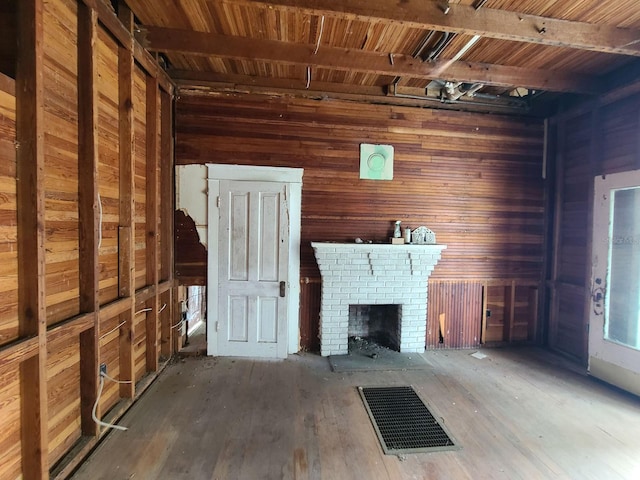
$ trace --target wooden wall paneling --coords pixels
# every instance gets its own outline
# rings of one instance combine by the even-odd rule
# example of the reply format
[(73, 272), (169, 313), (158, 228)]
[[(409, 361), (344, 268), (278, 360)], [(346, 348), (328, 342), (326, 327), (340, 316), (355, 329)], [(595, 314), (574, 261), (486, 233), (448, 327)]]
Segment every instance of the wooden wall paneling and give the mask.
[(510, 342), (513, 340), (513, 332), (516, 303), (515, 298), (515, 282), (512, 282), (504, 287), (504, 299), (505, 297), (504, 306), (503, 337), (503, 341)]
[(159, 83), (163, 90), (171, 94), (174, 92), (174, 85), (167, 73), (160, 67), (152, 55), (142, 47), (133, 37), (134, 27), (133, 20), (128, 22), (128, 18), (133, 18), (128, 7), (125, 2), (119, 2), (117, 17), (110, 2), (102, 0), (81, 0), (84, 4), (93, 9), (98, 13), (99, 20), (115, 39), (121, 45), (126, 49), (132, 51), (135, 60), (152, 76), (158, 79)]
[[(147, 75), (146, 90), (146, 179), (146, 243), (145, 247), (146, 253), (146, 284), (158, 287), (159, 271), (158, 239), (159, 195), (159, 160), (160, 108), (159, 85), (157, 80)], [(153, 372), (158, 370), (159, 350), (159, 340), (158, 333), (159, 317), (158, 312), (160, 307), (158, 293), (146, 305), (153, 309), (147, 314), (146, 335), (146, 370)]]
[(599, 107), (597, 103), (593, 109), (592, 113), (599, 112), (600, 123), (594, 133), (593, 141), (599, 146), (596, 150), (598, 157), (597, 169), (596, 173), (614, 173), (632, 170), (637, 168), (637, 152), (638, 146), (637, 135), (639, 130), (638, 125), (638, 107), (640, 103), (640, 95), (637, 94), (623, 100)]
[(535, 332), (537, 324), (537, 313), (538, 309), (537, 300), (537, 288), (526, 285), (519, 285), (515, 284), (512, 291), (513, 305), (513, 316), (511, 326), (511, 337), (509, 341), (514, 342), (527, 342), (535, 340)]
[(98, 92), (99, 130), (98, 144), (99, 152), (98, 173), (101, 219), (99, 257), (100, 304), (104, 305), (119, 298), (118, 279), (118, 228), (120, 220), (119, 204), (120, 200), (119, 137), (119, 116), (118, 45), (104, 28), (99, 26), (97, 43), (98, 67), (100, 74), (95, 82)]
[(557, 125), (556, 170), (555, 223), (551, 313), (549, 343), (551, 347), (576, 359), (585, 365), (588, 355), (588, 331), (587, 326), (591, 305), (590, 294), (593, 184), (595, 175), (627, 171), (636, 168), (637, 136), (639, 128), (638, 110), (640, 98), (637, 94), (625, 99), (607, 99), (603, 97), (588, 103), (588, 107), (562, 113), (555, 120)]
[[(119, 170), (120, 174), (119, 209), (119, 243), (118, 247), (119, 261), (119, 297), (135, 297), (135, 281), (134, 226), (134, 190), (134, 167), (135, 161), (133, 87), (134, 81), (134, 63), (132, 47), (127, 48), (121, 45), (118, 49), (119, 125)], [(131, 301), (129, 310), (120, 315), (120, 322), (125, 322), (120, 330), (120, 380), (132, 382), (120, 384), (120, 395), (125, 398), (133, 398), (135, 393), (134, 344), (135, 329), (134, 322), (135, 302)], [(123, 9), (118, 11), (120, 19), (128, 28), (133, 28), (133, 16), (129, 10)]]
[[(122, 321), (119, 315), (108, 318), (100, 318), (100, 329), (101, 333), (99, 338), (100, 354), (100, 362), (106, 365), (108, 375), (113, 378), (120, 379), (120, 338), (122, 325)], [(102, 394), (100, 400), (98, 411), (102, 415), (117, 403), (120, 398), (119, 388), (118, 384), (108, 381), (104, 385)]]
[(557, 140), (555, 157), (554, 194), (554, 209), (552, 250), (554, 253), (551, 261), (550, 284), (550, 304), (549, 308), (550, 314), (548, 336), (547, 340), (550, 347), (556, 350), (558, 342), (559, 312), (559, 305), (560, 297), (559, 293), (560, 257), (558, 254), (561, 244), (562, 210), (560, 207), (563, 203), (564, 194), (563, 190), (564, 180), (564, 154), (566, 123), (566, 119), (558, 119), (555, 126)]
[(538, 288), (534, 287), (528, 287), (528, 307), (526, 311), (522, 313), (523, 317), (528, 317), (527, 325), (528, 323), (527, 340), (540, 344), (539, 333), (540, 329), (539, 325), (541, 317), (539, 308), (542, 303), (540, 297), (540, 292)]
[(160, 352), (163, 358), (168, 358), (175, 352), (174, 345), (174, 340), (175, 332), (173, 328), (174, 308), (175, 301), (174, 300), (174, 288), (170, 288), (163, 296), (162, 305), (166, 305), (160, 315), (161, 329), (161, 337)]
[(314, 351), (320, 351), (319, 327), (321, 302), (321, 289), (322, 283), (320, 278), (315, 278), (303, 277), (301, 280), (301, 296), (300, 315), (300, 344), (303, 349)]
[(546, 139), (542, 175), (544, 179), (544, 229), (545, 233), (543, 263), (540, 288), (538, 299), (536, 332), (534, 332), (536, 344), (549, 345), (549, 334), (552, 312), (552, 295), (553, 287), (555, 227), (554, 221), (555, 197), (558, 132), (557, 123), (552, 119), (545, 119), (545, 125)]
[(488, 307), (488, 286), (487, 282), (483, 282), (482, 287), (482, 313), (481, 311), (482, 318), (481, 323), (480, 344), (486, 344), (487, 329)]
[[(202, 164), (212, 160), (236, 164), (296, 167), (305, 169), (302, 205), (301, 278), (320, 279), (310, 241), (353, 241), (355, 237), (387, 243), (394, 220), (402, 220), (404, 226), (415, 227), (425, 225), (436, 232), (437, 242), (449, 245), (433, 273), (433, 280), (462, 281), (540, 281), (545, 237), (544, 222), (544, 184), (541, 174), (544, 129), (541, 121), (456, 112), (377, 105), (357, 105), (342, 101), (321, 101), (238, 94), (201, 96), (184, 94), (178, 99), (176, 114), (176, 164)], [(386, 143), (394, 146), (394, 179), (390, 181), (359, 180), (359, 147), (360, 143)], [(176, 219), (176, 274), (184, 284), (203, 282), (207, 256), (192, 248), (192, 237), (182, 236)], [(193, 257), (181, 263), (178, 256), (187, 251)]]
[(0, 189), (2, 200), (0, 208), (0, 236), (3, 240), (0, 246), (0, 295), (3, 299), (0, 309), (0, 346), (5, 345), (17, 339), (19, 335), (18, 294), (18, 257), (17, 226), (16, 171), (16, 113), (15, 80), (0, 74)]
[(21, 427), (22, 423), (21, 388), (20, 369), (14, 365), (0, 368), (0, 400), (2, 404), (2, 415), (0, 415), (0, 430), (3, 434), (0, 438), (0, 478), (12, 479), (23, 478), (22, 471)]
[(140, 380), (144, 376), (147, 371), (146, 366), (146, 328), (148, 316), (152, 314), (150, 307), (147, 306), (147, 302), (142, 303), (137, 303), (137, 308), (134, 317), (134, 327), (135, 335), (133, 341), (133, 352), (134, 374), (134, 378), (136, 382)]
[(18, 4), (18, 36), (21, 47), (18, 51), (16, 83), (16, 136), (17, 140), (16, 163), (18, 217), (18, 293), (19, 333), (21, 337), (37, 336), (39, 345), (38, 354), (21, 363), (20, 376), (22, 476), (31, 479), (45, 479), (48, 475), (47, 385), (46, 304), (45, 252), (44, 125), (44, 77), (43, 0), (24, 0)]
[(473, 348), (479, 346), (481, 341), (482, 301), (482, 283), (474, 281), (453, 281), (429, 280), (426, 345), (426, 349), (449, 348)]
[(486, 343), (490, 344), (504, 341), (505, 307), (505, 286), (488, 284), (486, 290), (486, 298), (487, 310)]
[(161, 133), (160, 148), (160, 188), (161, 192), (160, 217), (161, 228), (160, 235), (160, 260), (161, 266), (160, 281), (173, 280), (173, 216), (174, 206), (173, 149), (173, 101), (171, 95), (161, 90), (160, 94), (161, 112), (161, 122), (160, 129)]
[(147, 120), (146, 105), (146, 74), (136, 65), (134, 69), (133, 100), (134, 140), (134, 221), (135, 265), (135, 277), (134, 284), (136, 290), (147, 286), (146, 268), (147, 264), (147, 198), (147, 129), (146, 124)]
[[(550, 346), (560, 352), (573, 356), (583, 363), (586, 359), (585, 341), (586, 320), (584, 316), (586, 298), (585, 279), (590, 273), (590, 254), (587, 237), (590, 231), (589, 218), (590, 205), (592, 201), (593, 171), (590, 163), (593, 119), (591, 113), (581, 113), (577, 118), (566, 119), (566, 127), (560, 126), (559, 131), (558, 150), (560, 157), (558, 162), (556, 206), (556, 239), (554, 283), (555, 295), (553, 305)], [(572, 291), (582, 297), (582, 303), (576, 304), (577, 298), (573, 293), (569, 298), (565, 296), (567, 291)]]
[(0, 368), (8, 368), (11, 366), (19, 366), (20, 363), (33, 357), (38, 355), (39, 351), (39, 345), (38, 338), (34, 336), (22, 339), (21, 339), (6, 345), (0, 348)]
[(173, 289), (171, 288), (161, 294), (159, 303), (160, 307), (159, 312), (159, 330), (160, 350), (159, 352), (161, 360), (167, 360), (173, 353), (171, 349), (171, 311), (172, 295)]
[[(160, 143), (160, 225), (159, 258), (161, 267), (159, 272), (160, 280), (173, 285), (174, 275), (174, 224), (173, 220), (174, 202), (174, 175), (173, 112), (173, 97), (168, 93), (161, 90), (160, 97), (161, 119), (160, 132), (161, 136)], [(160, 345), (161, 355), (165, 358), (170, 357), (174, 352), (172, 347), (174, 330), (171, 328), (174, 315), (173, 286), (164, 297), (163, 302), (166, 306), (160, 321)]]
[(78, 336), (47, 343), (47, 378), (48, 400), (48, 446), (49, 464), (54, 465), (80, 437), (82, 433), (81, 423), (80, 346)]
[(47, 222), (46, 237), (47, 318), (50, 325), (79, 314), (79, 255), (78, 188), (78, 101), (77, 78), (77, 4), (75, 0), (54, 0), (44, 4), (43, 32), (44, 38), (44, 78), (45, 110), (44, 114), (45, 156), (45, 218)]
[[(80, 311), (85, 312), (93, 312), (93, 327), (80, 333), (80, 389), (82, 434), (94, 436), (100, 432), (98, 426), (91, 416), (97, 397), (100, 357), (99, 338), (100, 334), (99, 307), (99, 255), (98, 246), (100, 234), (98, 170), (98, 122), (97, 47), (97, 13), (83, 4), (78, 4), (78, 61), (79, 177), (78, 188), (80, 265), (79, 269), (80, 299)], [(100, 412), (96, 412), (96, 416), (100, 417)]]

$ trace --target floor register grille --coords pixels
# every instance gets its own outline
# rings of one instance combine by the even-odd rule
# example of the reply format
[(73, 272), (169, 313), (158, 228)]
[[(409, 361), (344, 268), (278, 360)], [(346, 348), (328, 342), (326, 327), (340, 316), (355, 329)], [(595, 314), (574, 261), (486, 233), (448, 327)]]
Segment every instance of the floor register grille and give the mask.
[(454, 450), (459, 449), (444, 428), (436, 419), (411, 386), (403, 386), (399, 387), (357, 387), (383, 449), (386, 454), (415, 453)]

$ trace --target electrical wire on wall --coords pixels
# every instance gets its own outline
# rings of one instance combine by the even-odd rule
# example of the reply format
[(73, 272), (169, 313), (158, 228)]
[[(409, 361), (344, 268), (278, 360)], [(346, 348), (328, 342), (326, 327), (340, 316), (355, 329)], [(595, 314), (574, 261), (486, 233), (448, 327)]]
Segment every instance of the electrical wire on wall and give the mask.
[(131, 384), (133, 381), (121, 381), (114, 379), (106, 374), (107, 373), (101, 371), (99, 375), (99, 384), (96, 401), (95, 402), (92, 409), (92, 418), (96, 424), (103, 427), (108, 428), (124, 431), (128, 430), (128, 428), (123, 426), (118, 425), (105, 422), (97, 418), (96, 414), (100, 399), (104, 388), (104, 384), (105, 378), (109, 380), (118, 384)]
[(117, 330), (121, 327), (126, 323), (126, 320), (120, 323), (115, 327), (104, 334), (101, 335), (99, 339), (101, 340)]
[(101, 246), (102, 240), (102, 232), (103, 212), (103, 208), (102, 206), (100, 194), (98, 192), (97, 197), (99, 215), (98, 236), (98, 250)]

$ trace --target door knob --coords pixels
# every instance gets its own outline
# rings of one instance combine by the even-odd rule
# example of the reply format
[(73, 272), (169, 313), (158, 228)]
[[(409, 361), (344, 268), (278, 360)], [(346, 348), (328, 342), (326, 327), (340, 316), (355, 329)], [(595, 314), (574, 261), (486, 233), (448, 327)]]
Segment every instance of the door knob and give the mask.
[(286, 282), (284, 281), (280, 281), (279, 285), (280, 289), (280, 297), (285, 297), (286, 289)]

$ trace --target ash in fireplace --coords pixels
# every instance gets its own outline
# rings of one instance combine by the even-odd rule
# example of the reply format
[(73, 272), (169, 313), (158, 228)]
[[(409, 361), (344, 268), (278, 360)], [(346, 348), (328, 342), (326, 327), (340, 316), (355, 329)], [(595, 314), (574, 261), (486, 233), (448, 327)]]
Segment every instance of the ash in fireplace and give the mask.
[(375, 359), (382, 355), (387, 355), (393, 351), (386, 347), (381, 345), (372, 339), (356, 336), (354, 337), (349, 337), (348, 346), (350, 356), (351, 355), (356, 355)]

